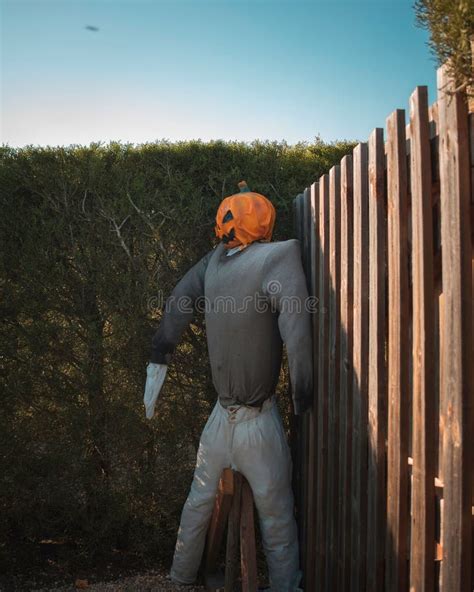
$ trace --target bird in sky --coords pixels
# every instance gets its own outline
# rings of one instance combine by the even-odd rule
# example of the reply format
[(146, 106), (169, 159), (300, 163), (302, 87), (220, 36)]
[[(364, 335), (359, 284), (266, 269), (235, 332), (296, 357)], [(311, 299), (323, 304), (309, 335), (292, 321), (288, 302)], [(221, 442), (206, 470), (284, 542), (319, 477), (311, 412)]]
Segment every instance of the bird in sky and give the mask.
[(90, 31), (95, 32), (99, 31), (99, 28), (95, 26), (90, 25), (86, 25), (85, 28), (85, 29)]

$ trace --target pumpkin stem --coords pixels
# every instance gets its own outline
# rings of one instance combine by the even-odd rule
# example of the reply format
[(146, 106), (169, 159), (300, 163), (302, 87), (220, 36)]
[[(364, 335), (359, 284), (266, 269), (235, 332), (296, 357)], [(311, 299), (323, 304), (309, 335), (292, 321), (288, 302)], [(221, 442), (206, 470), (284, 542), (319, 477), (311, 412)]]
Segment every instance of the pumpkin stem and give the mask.
[(248, 186), (246, 181), (243, 180), (238, 183), (238, 187), (239, 187), (241, 193), (251, 192)]

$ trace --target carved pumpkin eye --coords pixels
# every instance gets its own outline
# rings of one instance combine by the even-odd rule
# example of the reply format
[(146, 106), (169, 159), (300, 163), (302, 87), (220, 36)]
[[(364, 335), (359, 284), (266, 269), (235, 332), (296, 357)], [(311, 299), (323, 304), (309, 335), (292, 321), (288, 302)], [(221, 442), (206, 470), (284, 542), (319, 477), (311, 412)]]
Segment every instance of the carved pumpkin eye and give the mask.
[(232, 210), (228, 210), (224, 216), (223, 219), (223, 223), (225, 223), (233, 219), (233, 215), (231, 211)]

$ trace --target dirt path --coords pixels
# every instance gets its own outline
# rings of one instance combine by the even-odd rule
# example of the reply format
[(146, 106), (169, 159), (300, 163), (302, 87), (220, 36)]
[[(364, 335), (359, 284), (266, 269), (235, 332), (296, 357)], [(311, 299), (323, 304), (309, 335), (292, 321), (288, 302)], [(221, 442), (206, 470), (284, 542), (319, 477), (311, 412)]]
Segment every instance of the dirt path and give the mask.
[(165, 574), (153, 571), (150, 571), (145, 574), (122, 578), (118, 580), (100, 583), (93, 583), (89, 584), (84, 580), (84, 588), (76, 587), (74, 582), (69, 585), (57, 587), (38, 588), (30, 592), (76, 592), (80, 590), (87, 592), (201, 592), (205, 590), (202, 586), (180, 586), (173, 583), (168, 580)]

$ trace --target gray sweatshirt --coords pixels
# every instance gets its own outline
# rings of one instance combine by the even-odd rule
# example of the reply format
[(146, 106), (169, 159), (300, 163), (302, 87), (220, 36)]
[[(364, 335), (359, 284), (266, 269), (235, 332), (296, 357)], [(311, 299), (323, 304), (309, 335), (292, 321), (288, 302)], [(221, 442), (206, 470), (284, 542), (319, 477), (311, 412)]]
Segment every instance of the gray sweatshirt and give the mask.
[(204, 311), (207, 339), (213, 382), (223, 407), (240, 404), (259, 406), (275, 392), (280, 372), (283, 341), (287, 350), (295, 413), (300, 414), (311, 405), (313, 392), (311, 320), (307, 305), (308, 295), (298, 240), (293, 240), (265, 243), (255, 242), (240, 252), (228, 257), (222, 243), (207, 254), (182, 277), (167, 301), (161, 323), (152, 341), (152, 363), (167, 363), (184, 330), (192, 319), (196, 308)]

